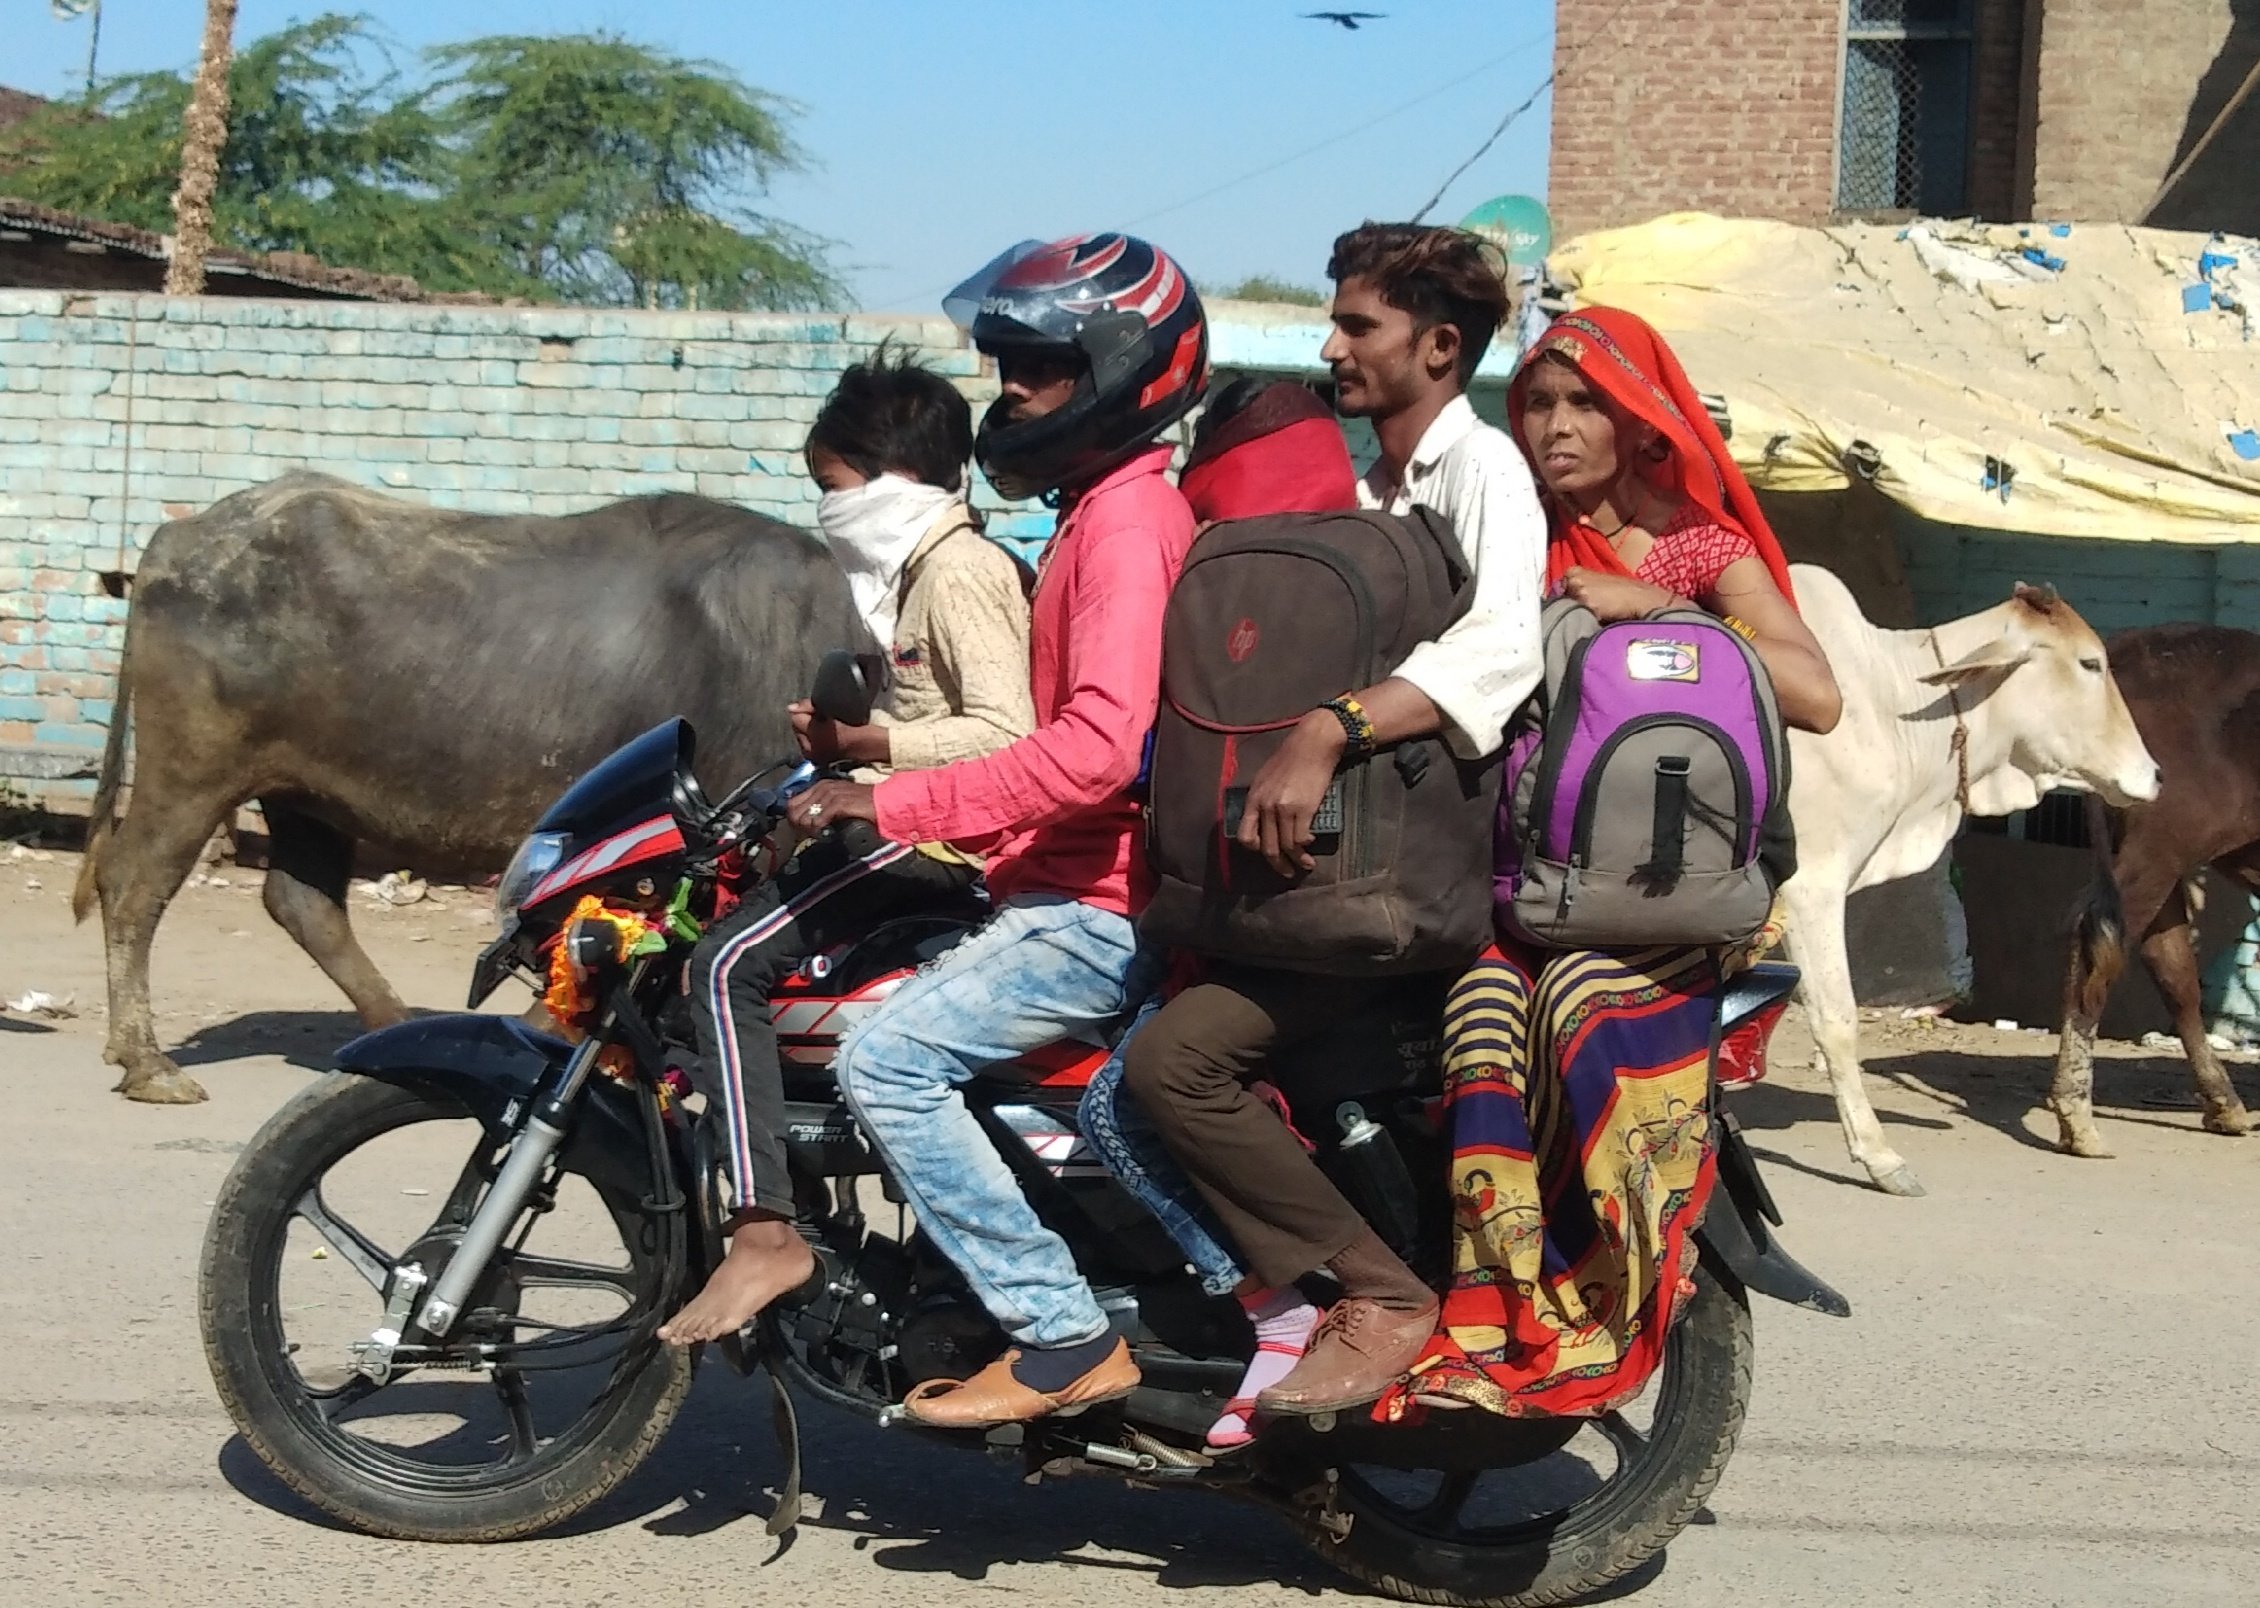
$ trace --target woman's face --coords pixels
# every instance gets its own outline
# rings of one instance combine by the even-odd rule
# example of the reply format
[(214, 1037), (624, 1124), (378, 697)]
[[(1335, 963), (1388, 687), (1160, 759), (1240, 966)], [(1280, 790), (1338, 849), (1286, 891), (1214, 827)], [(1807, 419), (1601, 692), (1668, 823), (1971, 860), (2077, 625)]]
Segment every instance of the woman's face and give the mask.
[(1616, 482), (1622, 461), (1623, 421), (1612, 405), (1565, 359), (1551, 354), (1535, 365), (1529, 379), (1519, 428), (1547, 489), (1563, 497), (1600, 491)]
[(869, 478), (822, 445), (812, 445), (808, 451), (807, 458), (810, 474), (821, 490), (828, 493), (854, 489), (865, 485)]

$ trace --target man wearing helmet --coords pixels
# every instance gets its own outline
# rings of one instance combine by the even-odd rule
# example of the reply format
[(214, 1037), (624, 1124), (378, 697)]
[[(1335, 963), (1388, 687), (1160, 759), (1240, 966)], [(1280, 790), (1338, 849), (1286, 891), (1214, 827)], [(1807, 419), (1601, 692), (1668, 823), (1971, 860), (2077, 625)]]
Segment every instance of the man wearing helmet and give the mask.
[(862, 785), (833, 781), (814, 786), (793, 810), (804, 831), (862, 818), (892, 841), (979, 844), (997, 912), (988, 924), (899, 988), (841, 1044), (834, 1066), (843, 1094), (886, 1159), (929, 1238), (951, 1259), (1014, 1343), (1003, 1358), (964, 1383), (922, 1386), (905, 1404), (915, 1419), (955, 1427), (988, 1426), (1127, 1395), (1140, 1376), (1061, 1239), (1042, 1224), (958, 1092), (973, 1074), (1073, 1032), (1110, 1022), (1148, 981), (1130, 976), (1138, 953), (1133, 919), (1146, 894), (1139, 809), (1131, 796), (1158, 701), (1163, 609), (1196, 531), (1190, 508), (1164, 476), (1170, 451), (1155, 440), (1199, 401), (1208, 379), (1205, 313), (1191, 283), (1168, 255), (1129, 235), (1102, 233), (1058, 241), (1010, 264), (987, 289), (971, 328), (975, 345), (997, 363), (1001, 393), (981, 423), (975, 456), (1004, 496), (1056, 499), (1060, 520), (1041, 560), (1029, 641), (1036, 730), (988, 756)]

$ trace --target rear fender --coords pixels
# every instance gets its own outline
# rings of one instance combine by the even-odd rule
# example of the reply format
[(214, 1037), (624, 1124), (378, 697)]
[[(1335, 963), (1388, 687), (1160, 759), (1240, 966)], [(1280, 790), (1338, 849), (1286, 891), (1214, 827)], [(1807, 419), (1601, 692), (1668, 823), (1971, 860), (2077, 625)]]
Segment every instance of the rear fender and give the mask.
[[(456, 1098), (499, 1144), (514, 1136), (526, 1102), (544, 1076), (571, 1056), (571, 1044), (533, 1029), (515, 1017), (474, 1013), (454, 1013), (421, 1017), (357, 1037), (337, 1052), (336, 1071), (403, 1085), (436, 1089)], [(560, 1166), (630, 1200), (650, 1199), (660, 1193), (651, 1177), (646, 1136), (636, 1093), (604, 1077), (591, 1077), (578, 1102), (573, 1127), (559, 1153)], [(685, 1194), (692, 1176), (680, 1130), (671, 1125), (667, 1144)]]
[(1729, 1273), (1748, 1290), (1837, 1317), (1850, 1316), (1849, 1301), (1789, 1255), (1774, 1236), (1772, 1225), (1780, 1220), (1732, 1114), (1719, 1112), (1717, 1184), (1708, 1212), (1696, 1234), (1704, 1259)]

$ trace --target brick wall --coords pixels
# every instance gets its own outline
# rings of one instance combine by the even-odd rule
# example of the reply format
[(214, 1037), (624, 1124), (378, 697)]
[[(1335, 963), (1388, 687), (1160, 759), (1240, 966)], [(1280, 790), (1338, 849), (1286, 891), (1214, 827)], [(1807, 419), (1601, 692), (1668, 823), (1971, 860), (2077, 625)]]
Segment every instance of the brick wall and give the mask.
[(1975, 0), (1967, 210), (1989, 221), (2016, 221), (2030, 216), (2030, 145), (2025, 110), (2028, 104), (2028, 14), (2036, 25), (2044, 0)]
[[(104, 738), (126, 604), (104, 591), (104, 574), (132, 570), (139, 546), (163, 522), (301, 466), (441, 505), (555, 515), (642, 492), (695, 491), (810, 526), (815, 494), (798, 458), (807, 425), (840, 369), (887, 337), (916, 347), (983, 406), (994, 388), (947, 322), (782, 315), (676, 315), (528, 309), (470, 309), (0, 290), (0, 773), (51, 779), (85, 767)], [(1033, 509), (1003, 512), (991, 525), (1004, 538), (1041, 536), (1050, 517)]]
[[(2260, 54), (2260, 9), (2247, 0), (2045, 0), (2040, 27), (2032, 205), (2035, 216), (2104, 221), (2135, 221), (2177, 159)], [(2180, 227), (2260, 229), (2260, 185), (2252, 177), (2260, 162), (2260, 106), (2249, 107), (2242, 137), (2212, 159), (2236, 177), (2216, 217), (2160, 219)]]
[(1688, 208), (1809, 223), (1828, 217), (1834, 204), (1843, 0), (1558, 0), (1549, 201), (1558, 236), (1636, 222)]
[[(51, 784), (92, 767), (106, 732), (127, 604), (105, 589), (160, 524), (299, 467), (424, 501), (482, 511), (563, 514), (644, 492), (696, 491), (811, 527), (816, 494), (799, 459), (808, 423), (841, 370), (885, 340), (913, 348), (960, 384), (978, 411), (995, 388), (954, 327), (939, 319), (611, 312), (266, 301), (0, 289), (0, 775)], [(1308, 311), (1219, 302), (1211, 305), (1211, 356), (1220, 370), (1313, 372), (1327, 326)], [(1053, 523), (1040, 506), (1003, 504), (979, 486), (991, 533), (1030, 557)], [(1477, 405), (1495, 420), (1514, 353), (1496, 344), (1481, 370)], [(86, 790), (75, 782), (33, 788), (60, 803)], [(1362, 462), (1374, 451), (1368, 429), (1352, 436)]]

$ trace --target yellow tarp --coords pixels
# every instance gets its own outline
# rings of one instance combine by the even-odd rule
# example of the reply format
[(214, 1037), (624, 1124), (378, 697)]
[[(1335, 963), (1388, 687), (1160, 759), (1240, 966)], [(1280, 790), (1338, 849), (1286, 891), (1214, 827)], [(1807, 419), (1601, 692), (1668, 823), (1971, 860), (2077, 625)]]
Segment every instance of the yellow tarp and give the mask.
[[(1845, 225), (1826, 229), (1682, 214), (1566, 242), (1548, 264), (1578, 302), (1638, 312), (1668, 337), (1698, 388), (1727, 398), (1735, 457), (1761, 489), (1818, 490), (1844, 487), (1850, 462), (1868, 463), (1882, 492), (1931, 520), (2034, 534), (2201, 543), (2260, 542), (2260, 461), (2241, 457), (2231, 436), (2260, 430), (2260, 308), (2250, 318), (2210, 297), (2203, 312), (2184, 311), (2206, 236), (2083, 223), (2060, 236), (2043, 227)], [(2224, 300), (2260, 303), (2260, 268), (2251, 241), (2215, 247), (2242, 262), (2214, 272)], [(2062, 270), (2032, 279), (2005, 260), (2029, 245), (2063, 260)], [(2011, 471), (2007, 497), (1985, 487), (1990, 457)]]

